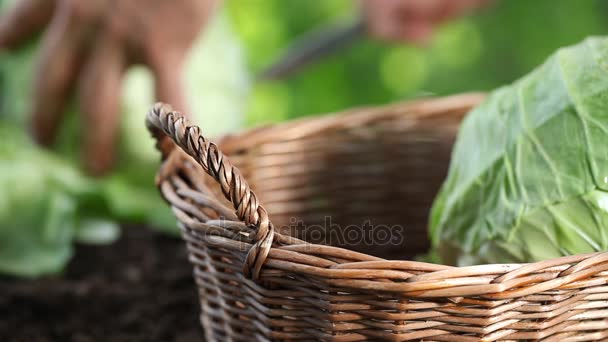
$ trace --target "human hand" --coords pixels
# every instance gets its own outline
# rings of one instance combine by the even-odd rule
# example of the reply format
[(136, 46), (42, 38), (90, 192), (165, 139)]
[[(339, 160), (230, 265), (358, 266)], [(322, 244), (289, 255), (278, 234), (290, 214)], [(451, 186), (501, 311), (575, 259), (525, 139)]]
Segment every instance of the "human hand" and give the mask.
[(421, 44), (426, 42), (438, 25), (448, 20), (462, 15), (487, 3), (487, 0), (362, 0), (361, 4), (366, 25), (370, 34), (377, 38), (392, 41), (406, 41)]
[(35, 140), (46, 147), (54, 142), (67, 103), (72, 93), (76, 92), (80, 111), (83, 115), (83, 151), (86, 169), (92, 174), (99, 175), (109, 171), (114, 161), (119, 128), (119, 106), (122, 78), (127, 68), (134, 64), (143, 64), (149, 67), (154, 75), (156, 96), (158, 100), (168, 102), (181, 111), (187, 112), (181, 72), (189, 49), (213, 11), (217, 0), (19, 0), (15, 6), (0, 18), (0, 50), (14, 49), (40, 31), (44, 32), (34, 80), (31, 127)]

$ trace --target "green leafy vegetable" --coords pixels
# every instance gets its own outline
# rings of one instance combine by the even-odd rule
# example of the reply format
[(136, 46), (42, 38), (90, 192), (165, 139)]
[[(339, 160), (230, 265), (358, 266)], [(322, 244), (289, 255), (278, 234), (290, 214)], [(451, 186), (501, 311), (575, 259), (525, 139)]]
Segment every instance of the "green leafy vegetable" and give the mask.
[(26, 276), (34, 276), (44, 273), (60, 271), (72, 253), (72, 241), (76, 239), (93, 240), (98, 243), (114, 241), (118, 235), (118, 226), (113, 222), (108, 220), (109, 210), (101, 193), (101, 185), (85, 177), (68, 163), (45, 151), (38, 149), (28, 140), (20, 129), (4, 124), (0, 124), (0, 135), (5, 139), (0, 147), (0, 216), (0, 272)]
[(589, 38), (580, 44), (559, 50), (541, 66), (513, 84), (494, 91), (484, 103), (470, 113), (464, 120), (455, 145), (448, 176), (434, 204), (431, 215), (431, 237), (434, 249), (444, 261), (463, 265), (480, 263), (536, 261), (566, 255), (603, 250), (608, 246), (608, 38)]

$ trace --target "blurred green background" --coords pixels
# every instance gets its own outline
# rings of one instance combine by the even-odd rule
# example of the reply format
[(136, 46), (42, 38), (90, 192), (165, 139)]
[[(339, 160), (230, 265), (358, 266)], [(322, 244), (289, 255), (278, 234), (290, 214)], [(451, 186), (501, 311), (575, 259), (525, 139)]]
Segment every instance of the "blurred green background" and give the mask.
[[(287, 80), (256, 83), (254, 75), (277, 59), (288, 45), (303, 34), (327, 24), (353, 21), (358, 17), (357, 0), (226, 0), (225, 5), (194, 45), (186, 70), (186, 81), (194, 120), (209, 137), (257, 125), (279, 122), (308, 115), (316, 115), (363, 105), (380, 104), (424, 96), (488, 90), (510, 82), (527, 73), (559, 47), (576, 43), (591, 35), (602, 35), (608, 32), (608, 0), (497, 0), (486, 9), (443, 25), (425, 47), (402, 43), (391, 43), (365, 38), (348, 48), (308, 67)], [(39, 42), (33, 41), (20, 51), (0, 53), (0, 273), (33, 276), (60, 271), (72, 254), (73, 241), (102, 243), (114, 241), (120, 232), (119, 225), (125, 222), (143, 224), (177, 234), (175, 219), (152, 184), (159, 162), (159, 155), (143, 123), (144, 116), (153, 101), (151, 74), (142, 67), (135, 68), (126, 75), (122, 106), (121, 159), (116, 170), (105, 179), (92, 179), (80, 170), (79, 148), (82, 135), (77, 106), (70, 106), (67, 123), (53, 152), (36, 147), (26, 133), (27, 112), (31, 102), (31, 81)], [(0, 0), (0, 12), (4, 9), (15, 0)]]
[[(329, 112), (359, 105), (383, 103), (427, 95), (443, 95), (474, 90), (488, 90), (510, 82), (528, 72), (559, 47), (575, 43), (590, 35), (602, 35), (608, 32), (608, 0), (498, 0), (480, 12), (443, 25), (426, 47), (417, 47), (406, 44), (392, 44), (367, 39), (305, 70), (286, 81), (254, 84), (247, 113), (247, 125), (280, 121), (309, 114)], [(258, 71), (270, 63), (292, 40), (309, 30), (336, 21), (353, 19), (357, 14), (357, 2), (349, 0), (306, 1), (296, 0), (255, 0), (241, 1), (233, 0), (228, 2), (228, 11), (233, 25), (244, 46), (250, 71)]]

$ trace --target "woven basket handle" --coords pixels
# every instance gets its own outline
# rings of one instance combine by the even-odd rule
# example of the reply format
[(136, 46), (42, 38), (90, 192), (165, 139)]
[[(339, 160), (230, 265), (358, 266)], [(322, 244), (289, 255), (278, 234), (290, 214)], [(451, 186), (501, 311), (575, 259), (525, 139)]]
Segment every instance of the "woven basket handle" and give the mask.
[(205, 138), (198, 126), (191, 125), (187, 118), (180, 113), (172, 110), (171, 106), (157, 102), (148, 113), (146, 123), (149, 130), (158, 142), (157, 148), (161, 151), (163, 160), (167, 159), (171, 153), (178, 153), (174, 150), (176, 145), (200, 164), (205, 172), (218, 182), (226, 199), (231, 202), (238, 218), (248, 225), (256, 228), (255, 243), (249, 251), (244, 266), (244, 272), (246, 276), (258, 280), (261, 269), (271, 248), (274, 237), (274, 227), (270, 221), (267, 213), (246, 181), (239, 171), (219, 149), (216, 145)]

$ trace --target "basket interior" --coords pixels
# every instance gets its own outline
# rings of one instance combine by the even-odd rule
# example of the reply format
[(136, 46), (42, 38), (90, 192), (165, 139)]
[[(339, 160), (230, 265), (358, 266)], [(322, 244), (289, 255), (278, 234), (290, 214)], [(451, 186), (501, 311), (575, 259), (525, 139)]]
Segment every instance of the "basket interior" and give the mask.
[[(295, 138), (286, 137), (251, 145), (244, 149), (227, 151), (220, 146), (241, 171), (267, 210), (274, 225), (281, 232), (313, 243), (337, 246), (389, 259), (409, 259), (426, 251), (429, 245), (427, 235), (427, 222), (432, 201), (447, 173), (452, 145), (461, 116), (452, 113), (417, 121), (405, 116), (396, 116), (364, 125), (328, 130)], [(222, 197), (217, 186), (215, 190), (218, 198)]]

